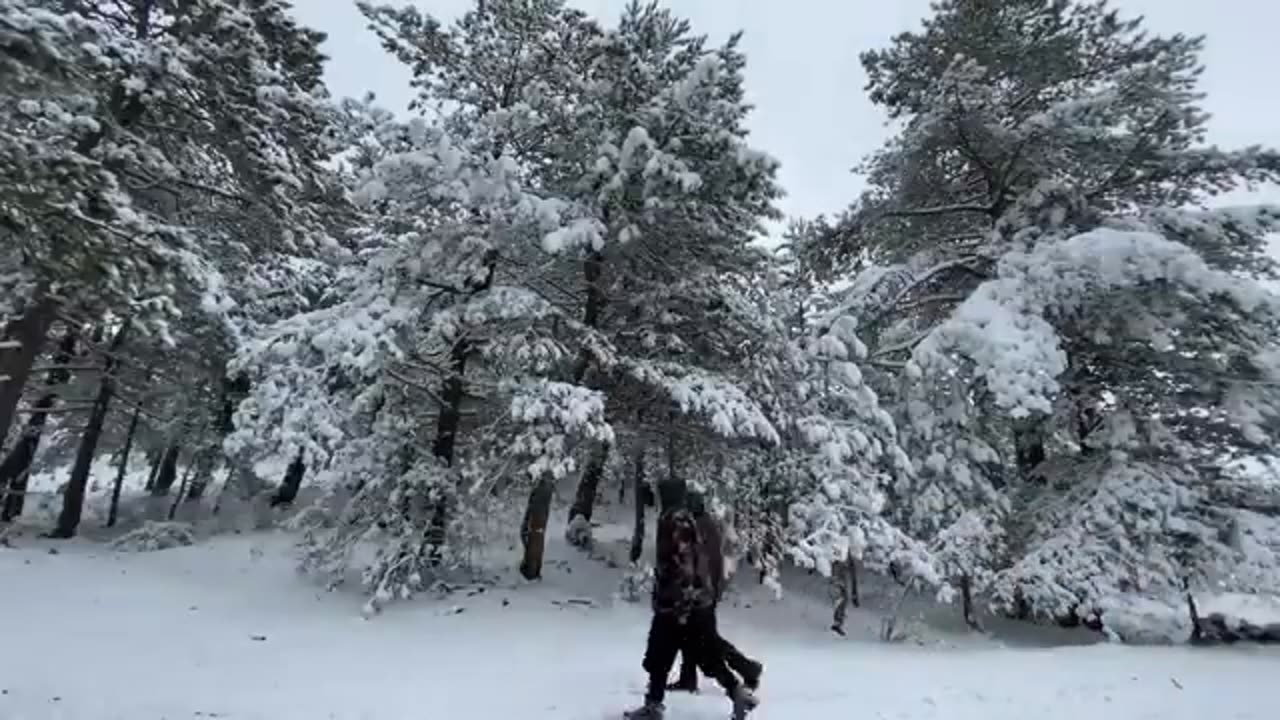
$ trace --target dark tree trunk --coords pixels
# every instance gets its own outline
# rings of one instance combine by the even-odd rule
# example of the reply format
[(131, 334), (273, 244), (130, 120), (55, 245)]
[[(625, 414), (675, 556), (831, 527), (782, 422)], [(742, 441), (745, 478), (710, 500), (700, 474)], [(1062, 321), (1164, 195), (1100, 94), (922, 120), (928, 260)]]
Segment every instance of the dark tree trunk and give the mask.
[(112, 490), (106, 527), (114, 527), (117, 522), (119, 504), (123, 483), (127, 474), (128, 465), (135, 436), (140, 418), (140, 412), (136, 409), (131, 418), (123, 448), (121, 452), (120, 460)]
[[(589, 521), (592, 516), (600, 482), (610, 449), (607, 445), (602, 443), (595, 450), (579, 481), (568, 519), (571, 525), (579, 515)], [(604, 265), (604, 258), (601, 252), (592, 250), (583, 263), (583, 274), (586, 287), (586, 297), (583, 316), (583, 322), (586, 327), (594, 329), (599, 327), (600, 319), (606, 300), (602, 281)], [(591, 365), (591, 355), (583, 349), (576, 359), (571, 375), (573, 384), (582, 384)]]
[[(553, 488), (549, 486), (544, 489), (542, 483), (547, 481), (540, 481), (531, 492), (526, 517), (526, 538), (524, 559), (521, 566), (526, 578), (540, 577), (542, 559), (545, 548), (546, 526), (550, 513), (550, 505), (554, 495)], [(598, 251), (591, 251), (584, 263), (584, 275), (587, 293), (583, 321), (588, 328), (597, 328), (606, 300), (601, 280), (603, 272), (603, 255)], [(592, 485), (589, 489), (579, 487), (576, 497), (589, 500), (593, 507), (600, 476), (605, 465), (602, 461), (597, 472), (584, 472), (580, 484)], [(590, 366), (591, 356), (584, 349), (578, 355), (571, 373), (572, 383), (581, 384)], [(591, 510), (588, 506), (584, 514), (590, 519)], [(607, 460), (607, 447), (603, 457)]]
[(960, 576), (960, 588), (962, 600), (962, 610), (965, 623), (971, 630), (982, 631), (982, 626), (977, 618), (973, 601), (972, 590), (972, 580), (970, 575), (966, 573)]
[[(438, 418), (435, 438), (432, 447), (433, 456), (445, 467), (452, 467), (455, 455), (457, 438), (462, 418), (462, 405), (465, 395), (465, 373), (468, 360), (475, 349), (474, 345), (465, 333), (450, 347), (450, 375), (445, 379), (441, 395), (442, 405)], [(427, 536), (432, 561), (437, 562), (446, 539), (449, 516), (449, 497), (440, 497), (435, 501)], [(468, 289), (471, 295), (477, 295), (491, 288), (496, 271), (496, 256), (492, 256), (486, 260), (486, 272), (483, 279), (470, 285)]]
[(270, 501), (272, 507), (292, 504), (298, 495), (306, 470), (303, 452), (300, 450), (288, 466), (281, 485), (273, 495)]
[[(17, 410), (33, 366), (43, 347), (49, 330), (56, 315), (56, 305), (52, 300), (42, 297), (33, 303), (21, 317), (9, 323), (0, 344), (0, 447), (4, 444), (16, 416)], [(16, 347), (8, 347), (8, 343), (17, 343)]]
[(167, 518), (170, 522), (174, 520), (179, 506), (188, 491), (189, 482), (198, 463), (198, 459), (195, 457), (190, 458), (187, 467), (183, 474), (179, 488), (171, 503), (168, 511)]
[[(47, 416), (46, 412), (36, 412), (30, 418), (23, 434), (0, 465), (0, 493), (3, 497), (3, 506), (0, 510), (0, 520), (8, 522), (20, 517), (24, 509), (32, 462), (37, 451), (44, 423)], [(42, 397), (36, 404), (35, 410), (48, 410), (54, 403), (56, 396), (51, 393)]]
[(193, 458), (193, 469), (190, 482), (184, 495), (184, 501), (189, 502), (195, 502), (201, 499), (211, 479), (215, 457), (215, 450), (207, 449)]
[(588, 522), (592, 519), (595, 501), (608, 459), (611, 448), (608, 443), (600, 443), (596, 449), (584, 470), (583, 475), (578, 485), (574, 502), (569, 512), (569, 522), (571, 526), (576, 517), (581, 517)]
[(152, 450), (147, 452), (148, 463), (150, 468), (148, 478), (144, 487), (145, 492), (152, 493), (154, 489), (162, 461), (165, 455), (164, 451), (156, 451)]
[(642, 555), (646, 528), (646, 507), (648, 503), (648, 497), (645, 473), (645, 457), (643, 449), (636, 452), (633, 469), (633, 496), (635, 505), (633, 535), (632, 535), (629, 560), (633, 563), (637, 563)]
[(857, 608), (861, 608), (859, 581), (859, 571), (860, 561), (850, 555), (846, 570), (850, 601), (853, 607)]
[(1026, 424), (1016, 428), (1014, 433), (1016, 460), (1019, 476), (1023, 481), (1031, 478), (1035, 470), (1047, 457), (1042, 423), (1038, 421), (1031, 421)]
[(122, 347), (131, 325), (130, 321), (126, 319), (117, 331), (111, 342), (104, 364), (102, 377), (64, 494), (62, 507), (56, 526), (50, 536), (56, 538), (70, 538), (75, 536), (82, 516), (84, 499), (92, 463), (97, 451), (98, 444), (114, 392), (114, 373), (116, 365), (116, 356)]
[(13, 448), (0, 465), (0, 496), (3, 500), (3, 506), (0, 510), (0, 520), (9, 521), (22, 515), (32, 462), (38, 449), (48, 414), (58, 397), (58, 387), (67, 383), (71, 375), (68, 365), (74, 356), (76, 341), (75, 333), (68, 331), (60, 342), (58, 350), (54, 358), (54, 367), (49, 371), (46, 381), (46, 391), (36, 403), (22, 434)]
[(545, 537), (551, 504), (554, 493), (554, 483), (548, 476), (538, 480), (531, 492), (522, 525), (521, 537), (524, 548), (524, 554), (520, 569), (522, 576), (529, 580), (540, 579), (545, 548)]
[(1188, 590), (1185, 595), (1192, 627), (1190, 642), (1194, 644), (1200, 644), (1204, 639), (1205, 633), (1198, 607), (1193, 594)]
[(239, 404), (247, 395), (251, 388), (249, 379), (247, 375), (241, 374), (233, 378), (224, 378), (221, 393), (222, 404), (218, 424), (219, 433), (224, 437), (231, 434), (234, 429), (234, 413)]
[(172, 489), (174, 484), (177, 480), (177, 466), (181, 449), (179, 443), (175, 442), (167, 447), (163, 453), (152, 485), (151, 494), (157, 497), (167, 496)]
[[(456, 448), (456, 441), (461, 422), (461, 405), (465, 395), (465, 370), (473, 345), (465, 338), (458, 340), (450, 349), (450, 376), (445, 380), (442, 390), (442, 405), (437, 421), (436, 435), (432, 447), (433, 456), (445, 467), (452, 467)], [(449, 497), (440, 497), (435, 501), (428, 531), (428, 540), (433, 561), (438, 561), (440, 552), (446, 541), (449, 518)]]

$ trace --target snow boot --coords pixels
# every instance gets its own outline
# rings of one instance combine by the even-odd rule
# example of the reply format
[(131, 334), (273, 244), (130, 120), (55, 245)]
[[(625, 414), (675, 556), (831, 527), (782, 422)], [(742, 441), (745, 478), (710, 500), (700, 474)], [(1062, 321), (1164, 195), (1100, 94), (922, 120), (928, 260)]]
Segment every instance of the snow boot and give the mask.
[(757, 661), (749, 661), (747, 670), (743, 677), (744, 683), (748, 689), (754, 691), (758, 689), (764, 668), (763, 664)]
[(759, 702), (758, 698), (753, 694), (751, 690), (744, 686), (738, 686), (731, 694), (732, 704), (733, 702), (732, 717), (733, 720), (746, 720), (748, 714), (758, 706)]
[(663, 720), (665, 712), (665, 708), (663, 703), (647, 701), (640, 707), (623, 713), (623, 720)]

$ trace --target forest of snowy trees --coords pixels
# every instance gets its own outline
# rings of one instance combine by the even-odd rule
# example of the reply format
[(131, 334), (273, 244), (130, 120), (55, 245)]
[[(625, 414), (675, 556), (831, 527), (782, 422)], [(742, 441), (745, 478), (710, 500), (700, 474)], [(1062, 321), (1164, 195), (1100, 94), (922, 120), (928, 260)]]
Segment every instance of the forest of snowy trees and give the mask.
[[(1206, 145), (1197, 36), (1157, 36), (1097, 0), (939, 0), (921, 26), (861, 55), (870, 100), (892, 121), (893, 136), (857, 168), (867, 187), (838, 217), (790, 218), (785, 239), (764, 236), (780, 217), (778, 163), (749, 137), (744, 81), (751, 68), (736, 35), (717, 45), (669, 8), (635, 1), (607, 24), (556, 0), (481, 0), (453, 23), (415, 9), (359, 3), (372, 33), (413, 75), (414, 103), (407, 114), (326, 91), (321, 33), (299, 26), (287, 0), (0, 0), (0, 494), (5, 522), (21, 521), (28, 478), (52, 462), (70, 465), (51, 537), (77, 536), (90, 481), (115, 485), (110, 521), (129, 462), (147, 458), (149, 494), (228, 513), (231, 498), (292, 506), (301, 486), (321, 489), (318, 501), (290, 512), (308, 570), (338, 581), (368, 542), (378, 551), (360, 570), (376, 604), (410, 596), (490, 539), (496, 518), (523, 541), (522, 575), (540, 578), (548, 532), (588, 545), (599, 494), (620, 484), (637, 507), (637, 560), (653, 483), (684, 482), (705, 490), (760, 580), (772, 583), (785, 563), (833, 576), (880, 573), (972, 612), (976, 603), (1015, 618), (1092, 623), (1115, 596), (1182, 597), (1197, 589), (1280, 593), (1280, 482), (1238, 464), (1268, 460), (1280, 429), (1280, 298), (1266, 283), (1279, 275), (1266, 250), (1280, 207), (1221, 208), (1213, 196), (1280, 180), (1280, 153), (1267, 148), (1221, 149)], [(559, 487), (573, 497), (568, 527), (548, 527)], [(95, 461), (107, 456), (118, 474), (90, 479)]]

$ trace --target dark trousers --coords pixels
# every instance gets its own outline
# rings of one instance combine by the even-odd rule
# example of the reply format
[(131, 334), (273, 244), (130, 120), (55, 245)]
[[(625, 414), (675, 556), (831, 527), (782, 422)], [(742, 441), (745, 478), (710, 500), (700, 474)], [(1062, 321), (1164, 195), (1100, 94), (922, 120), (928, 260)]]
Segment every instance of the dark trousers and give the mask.
[(682, 624), (677, 616), (667, 613), (655, 613), (650, 628), (643, 666), (650, 677), (646, 701), (660, 703), (664, 700), (668, 677), (678, 654), (682, 651), (689, 654), (697, 668), (717, 681), (730, 694), (739, 686), (738, 678), (730, 671), (720, 650), (720, 642), (714, 609), (694, 611)]
[[(743, 678), (748, 678), (753, 670), (752, 661), (747, 657), (735, 646), (717, 633), (714, 639), (715, 652), (722, 658), (729, 669)], [(690, 651), (682, 647), (681, 658), (681, 667), (678, 682), (679, 686), (685, 688), (694, 688), (698, 685), (697, 666)]]

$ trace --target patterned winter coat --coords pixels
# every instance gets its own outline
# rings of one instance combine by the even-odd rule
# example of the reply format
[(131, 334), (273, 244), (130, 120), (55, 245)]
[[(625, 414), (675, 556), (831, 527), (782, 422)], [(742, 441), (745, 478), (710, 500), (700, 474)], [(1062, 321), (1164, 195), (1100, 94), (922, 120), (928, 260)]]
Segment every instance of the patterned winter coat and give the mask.
[(659, 520), (657, 532), (655, 578), (653, 598), (654, 612), (687, 617), (691, 611), (711, 609), (717, 601), (719, 584), (712, 568), (712, 562), (701, 536), (699, 524), (688, 510), (682, 508), (665, 511)]

